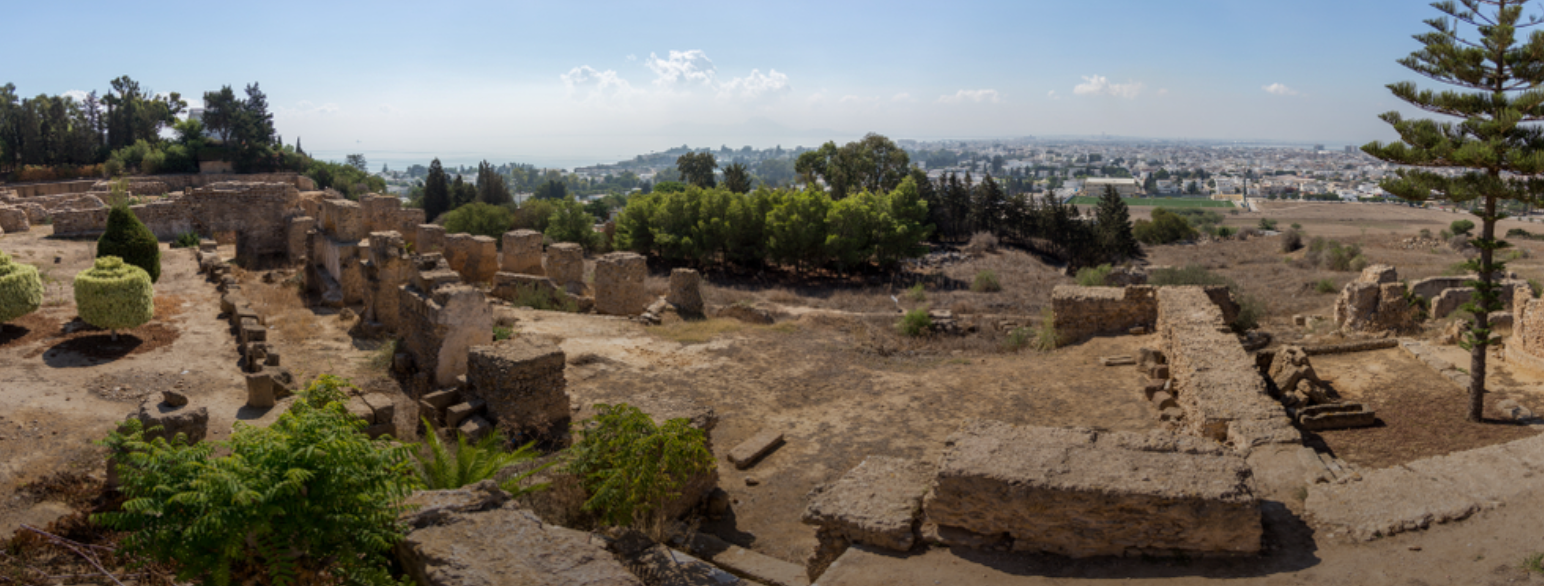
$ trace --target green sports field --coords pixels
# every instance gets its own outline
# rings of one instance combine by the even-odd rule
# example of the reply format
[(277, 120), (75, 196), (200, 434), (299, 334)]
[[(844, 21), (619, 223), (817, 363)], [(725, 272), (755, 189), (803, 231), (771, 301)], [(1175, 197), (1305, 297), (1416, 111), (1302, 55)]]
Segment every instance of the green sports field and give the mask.
[[(1198, 208), (1232, 208), (1236, 206), (1230, 201), (1223, 201), (1200, 198), (1122, 198), (1128, 207), (1142, 206), (1149, 207)], [(1096, 197), (1079, 196), (1073, 198), (1070, 203), (1077, 205), (1097, 205), (1098, 201)]]

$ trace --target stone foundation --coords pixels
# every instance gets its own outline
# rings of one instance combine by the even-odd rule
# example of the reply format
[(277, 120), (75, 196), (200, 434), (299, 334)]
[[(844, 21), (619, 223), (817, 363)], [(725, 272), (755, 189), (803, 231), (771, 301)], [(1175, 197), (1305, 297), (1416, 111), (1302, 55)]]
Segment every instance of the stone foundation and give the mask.
[(571, 414), (564, 376), (566, 361), (563, 351), (553, 342), (525, 337), (515, 337), (492, 344), (472, 347), (469, 352), (467, 377), (468, 394), (485, 402), (488, 413), (498, 426), (506, 431), (532, 437), (546, 437), (566, 430)]
[(1052, 301), (1058, 344), (1070, 344), (1080, 342), (1094, 335), (1114, 333), (1124, 334), (1134, 327), (1153, 327), (1157, 317), (1156, 289), (1152, 286), (1102, 287), (1058, 286), (1053, 290)]

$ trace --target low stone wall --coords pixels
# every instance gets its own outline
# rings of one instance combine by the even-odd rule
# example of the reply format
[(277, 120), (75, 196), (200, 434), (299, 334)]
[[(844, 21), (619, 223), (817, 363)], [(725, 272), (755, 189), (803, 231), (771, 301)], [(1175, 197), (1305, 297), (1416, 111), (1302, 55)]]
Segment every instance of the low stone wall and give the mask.
[(1394, 268), (1388, 265), (1373, 265), (1363, 270), (1358, 279), (1347, 284), (1337, 298), (1334, 308), (1334, 322), (1343, 331), (1395, 331), (1407, 329), (1413, 325), (1414, 311), (1405, 298), (1406, 287), (1397, 281), (1397, 274)]
[[(147, 204), (131, 206), (131, 210), (162, 240), (170, 240), (185, 232), (194, 232), (207, 237), (219, 232), (236, 232), (237, 256), (253, 268), (266, 259), (287, 260), (291, 255), (288, 223), (299, 202), (299, 193), (292, 184), (227, 182), (194, 189), (184, 196), (170, 197)], [(96, 237), (105, 230), (108, 213), (106, 207), (54, 213), (54, 235), (66, 237)]]
[(1078, 429), (1019, 427), (999, 422), (972, 420), (950, 436), (924, 509), (928, 521), (938, 524), (940, 536), (965, 532), (971, 539), (990, 541), (1006, 535), (1013, 551), (1041, 551), (1074, 557), (1182, 553), (1255, 554), (1261, 549), (1262, 524), (1250, 467), (1244, 460), (1208, 442), (1162, 434), (1146, 435)]
[(1201, 287), (1162, 287), (1158, 293), (1158, 332), (1162, 338), (1176, 400), (1183, 413), (1179, 427), (1187, 433), (1232, 445), (1235, 449), (1244, 451), (1258, 445), (1300, 443), (1301, 438), (1280, 404), (1270, 397), (1253, 358), (1246, 352), (1228, 326), (1220, 309)]
[[(152, 195), (201, 188), (220, 183), (236, 182), (241, 183), (279, 183), (293, 186), (299, 191), (312, 191), (316, 189), (314, 181), (307, 177), (294, 173), (257, 173), (253, 174), (214, 173), (210, 174), (185, 174), (142, 176), (129, 178), (130, 191), (136, 195)], [(86, 191), (111, 192), (111, 180), (96, 180)], [(161, 191), (151, 191), (158, 187)], [(143, 186), (136, 190), (135, 185)]]
[(1078, 343), (1096, 334), (1125, 333), (1135, 327), (1153, 327), (1157, 318), (1156, 287), (1145, 286), (1101, 287), (1059, 286), (1053, 290), (1052, 305), (1059, 344)]
[(402, 200), (394, 195), (383, 195), (370, 193), (362, 197), (360, 201), (364, 216), (364, 224), (367, 232), (397, 231), (405, 241), (416, 243), (416, 227), (426, 221), (423, 209), (401, 208)]
[(0, 206), (16, 207), (25, 211), (31, 224), (42, 224), (55, 213), (75, 210), (95, 209), (107, 207), (103, 199), (92, 193), (72, 193), (24, 198), (5, 194), (13, 192), (0, 192)]
[(28, 198), (42, 196), (81, 193), (92, 191), (94, 186), (99, 181), (94, 179), (83, 180), (14, 185), (7, 185), (6, 189), (14, 193), (13, 197)]
[(320, 203), (320, 215), (318, 219), (322, 230), (332, 239), (340, 241), (358, 241), (364, 239), (369, 232), (366, 225), (364, 211), (360, 203), (344, 199), (322, 199)]
[(1465, 282), (1474, 277), (1433, 277), (1417, 281), (1410, 286), (1410, 290), (1413, 294), (1430, 300), (1434, 299), (1444, 291), (1449, 289), (1466, 287)]

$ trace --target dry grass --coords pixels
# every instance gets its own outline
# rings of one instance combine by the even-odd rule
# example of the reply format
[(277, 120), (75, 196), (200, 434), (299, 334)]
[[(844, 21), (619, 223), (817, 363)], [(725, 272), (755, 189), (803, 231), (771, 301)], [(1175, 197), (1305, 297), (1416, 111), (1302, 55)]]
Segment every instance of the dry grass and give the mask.
[(738, 320), (723, 318), (712, 318), (703, 320), (689, 320), (675, 321), (658, 326), (649, 328), (650, 333), (662, 338), (684, 344), (696, 344), (705, 343), (719, 336), (741, 331), (752, 326)]

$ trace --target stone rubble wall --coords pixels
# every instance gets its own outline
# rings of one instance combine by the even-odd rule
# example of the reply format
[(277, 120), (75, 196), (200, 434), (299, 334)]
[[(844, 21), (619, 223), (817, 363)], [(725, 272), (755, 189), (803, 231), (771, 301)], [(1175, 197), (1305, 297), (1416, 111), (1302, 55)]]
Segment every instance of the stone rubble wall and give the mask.
[(12, 207), (0, 207), (0, 234), (24, 232), (31, 230), (27, 212), (23, 209)]
[(1255, 554), (1261, 550), (1262, 522), (1249, 464), (1212, 443), (1161, 433), (1146, 435), (1079, 428), (1020, 427), (993, 421), (971, 420), (950, 436), (923, 510), (929, 522), (938, 524), (940, 535), (964, 533), (991, 540), (1006, 535), (1012, 550), (1046, 552), (1073, 557), (1186, 553)]
[(460, 282), (459, 275), (449, 269), (440, 254), (417, 255), (411, 259), (416, 272), (411, 282), (399, 287), (399, 312), (401, 322), (396, 334), (402, 337), (402, 349), (409, 354), (417, 373), (416, 390), (422, 392), (434, 388), (455, 385), (457, 377), (467, 374), (468, 351), (471, 347), (490, 344), (492, 340), (493, 312), (483, 293)]
[(1516, 303), (1511, 337), (1504, 345), (1505, 356), (1509, 364), (1524, 367), (1539, 372), (1544, 372), (1544, 299), (1535, 299), (1529, 296)]
[[(277, 183), (290, 185), (300, 191), (311, 191), (316, 189), (314, 181), (307, 177), (293, 173), (269, 173), (247, 174), (219, 173), (221, 174), (194, 174), (160, 175), (129, 178), (128, 185), (131, 195), (155, 195), (207, 187), (215, 184), (232, 182), (241, 183)], [(112, 181), (108, 180), (97, 180), (85, 191), (110, 193)]]
[(26, 198), (55, 195), (84, 193), (90, 191), (98, 181), (94, 179), (82, 180), (30, 184), (24, 185), (7, 185), (6, 190), (12, 193), (11, 197)]
[(1152, 286), (1106, 287), (1064, 286), (1055, 287), (1052, 296), (1052, 307), (1055, 318), (1054, 322), (1060, 345), (1076, 343), (1098, 334), (1125, 333), (1135, 327), (1152, 327), (1157, 319), (1156, 288)]
[(71, 193), (23, 198), (14, 195), (14, 192), (0, 192), (0, 207), (12, 207), (24, 210), (31, 224), (40, 224), (57, 212), (103, 208), (107, 207), (103, 199), (96, 194), (84, 193)]
[[(162, 240), (170, 240), (182, 233), (191, 231), (207, 237), (218, 232), (236, 232), (237, 257), (252, 263), (271, 258), (287, 259), (291, 254), (288, 227), (289, 218), (298, 215), (299, 192), (291, 183), (225, 182), (192, 189), (186, 195), (165, 198), (152, 203), (131, 206), (131, 210)], [(103, 208), (58, 212), (53, 215), (55, 235), (66, 237), (96, 237), (105, 230), (108, 209)]]
[(1271, 398), (1252, 357), (1248, 354), (1227, 325), (1221, 310), (1202, 287), (1162, 287), (1158, 293), (1158, 330), (1168, 362), (1173, 393), (1183, 413), (1179, 426), (1185, 433), (1232, 445), (1236, 450), (1245, 451), (1259, 445), (1300, 443), (1301, 439), (1281, 405)]
[(443, 253), (445, 249), (446, 232), (442, 226), (431, 224), (421, 224), (416, 227), (415, 250), (418, 254)]
[(370, 193), (362, 197), (360, 201), (363, 211), (366, 232), (378, 232), (397, 231), (405, 241), (416, 243), (416, 227), (426, 222), (423, 209), (401, 208), (402, 200), (395, 196)]
[(564, 352), (553, 342), (524, 336), (518, 336), (491, 344), (472, 347), (469, 351), (467, 377), (468, 388), (466, 394), (484, 401), (488, 412), (500, 429), (529, 438), (539, 438), (566, 431), (571, 413), (564, 375), (566, 360)]

